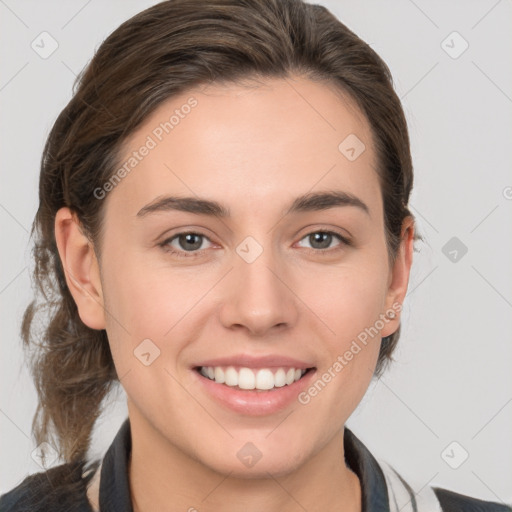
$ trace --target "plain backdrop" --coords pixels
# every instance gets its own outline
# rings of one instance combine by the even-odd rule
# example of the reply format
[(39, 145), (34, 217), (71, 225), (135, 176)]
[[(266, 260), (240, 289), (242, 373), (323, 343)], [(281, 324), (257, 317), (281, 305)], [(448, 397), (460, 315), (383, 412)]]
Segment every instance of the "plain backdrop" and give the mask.
[[(389, 64), (408, 119), (415, 169), (415, 184), (410, 205), (426, 242), (418, 244), (402, 321), (402, 336), (393, 365), (379, 381), (375, 381), (347, 424), (377, 457), (392, 464), (418, 492), (430, 484), (484, 499), (512, 503), (512, 57), (512, 3), (508, 0), (414, 0), (335, 0), (321, 2), (370, 45)], [(19, 328), (23, 312), (31, 297), (29, 231), (38, 203), (37, 188), (40, 158), (45, 139), (58, 113), (70, 99), (73, 80), (106, 36), (126, 19), (156, 2), (149, 0), (45, 0), (0, 0), (0, 129), (1, 153), (0, 223), (1, 227), (0, 294), (1, 307), (0, 494), (10, 489), (30, 473), (43, 470), (31, 455), (36, 447), (30, 430), (37, 397), (23, 357)], [(109, 400), (108, 413), (100, 419), (90, 453), (103, 454), (127, 413), (122, 389)], [(43, 59), (31, 45), (45, 31), (59, 45), (51, 55)]]

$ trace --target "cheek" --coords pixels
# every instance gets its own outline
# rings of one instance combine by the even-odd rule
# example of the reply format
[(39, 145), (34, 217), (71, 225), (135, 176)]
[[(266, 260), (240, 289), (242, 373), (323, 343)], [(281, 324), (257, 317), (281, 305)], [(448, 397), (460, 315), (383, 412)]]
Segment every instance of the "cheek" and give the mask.
[[(124, 255), (112, 253), (112, 257), (104, 263), (104, 296), (106, 301), (107, 317), (107, 332), (112, 345), (112, 351), (118, 352), (118, 358), (125, 356), (121, 353), (130, 354), (145, 339), (151, 339), (163, 350), (169, 351), (169, 340), (173, 339), (172, 350), (177, 353), (180, 348), (180, 338), (176, 334), (186, 326), (190, 334), (191, 327), (189, 319), (200, 302), (202, 312), (208, 301), (199, 301), (214, 285), (218, 279), (218, 275), (206, 269), (202, 271), (195, 269), (177, 271), (164, 264), (153, 265), (141, 255), (126, 251)], [(132, 350), (126, 350), (129, 342)]]
[(168, 268), (156, 268), (151, 266), (148, 261), (136, 252), (117, 250), (113, 248), (109, 260), (104, 263), (104, 277), (105, 294), (109, 311), (129, 332), (143, 336), (149, 335), (149, 331), (161, 335), (169, 329), (178, 309), (178, 314), (182, 302), (185, 283), (181, 283), (179, 279), (172, 279)]
[(359, 257), (357, 261), (339, 268), (316, 272), (315, 279), (304, 280), (300, 296), (307, 298), (303, 301), (323, 322), (328, 332), (342, 343), (355, 337), (364, 329), (373, 326), (383, 311), (387, 289), (386, 285), (388, 277), (385, 266), (378, 260), (373, 261), (369, 258)]
[[(380, 325), (379, 319), (385, 303), (388, 276), (386, 260), (382, 258), (382, 252), (375, 251), (375, 255), (368, 250), (365, 254), (359, 253), (342, 267), (332, 268), (325, 272), (317, 272), (314, 280), (305, 281), (300, 297), (307, 297), (307, 305), (316, 315), (309, 316), (315, 324), (310, 329), (322, 336), (325, 366), (319, 372), (319, 378), (327, 383), (328, 390), (318, 402), (317, 406), (321, 408), (337, 402), (339, 414), (356, 407), (364, 394), (372, 378), (379, 354), (381, 342), (380, 329), (375, 327)], [(322, 382), (317, 388), (322, 389)]]
[(309, 286), (308, 305), (316, 315), (311, 316), (313, 324), (309, 330), (318, 334), (320, 339), (318, 351), (323, 353), (323, 366), (319, 368), (317, 378), (298, 401), (314, 412), (312, 416), (330, 418), (329, 428), (325, 435), (330, 436), (339, 425), (344, 423), (363, 398), (372, 379), (377, 362), (381, 344), (380, 329), (375, 330), (375, 326), (381, 312), (385, 297), (387, 275), (383, 267), (361, 264), (331, 274), (330, 278), (316, 280), (317, 286)]
[(170, 294), (163, 295), (164, 286), (156, 287), (153, 275), (144, 268), (131, 252), (114, 248), (113, 243), (110, 252), (105, 251), (105, 259), (102, 265), (103, 269), (103, 293), (106, 311), (106, 329), (118, 374), (123, 374), (137, 362), (134, 358), (134, 352), (143, 341), (148, 339), (154, 341), (157, 347), (161, 346), (160, 340), (163, 332), (169, 329), (172, 319), (170, 315), (174, 305), (170, 302)]

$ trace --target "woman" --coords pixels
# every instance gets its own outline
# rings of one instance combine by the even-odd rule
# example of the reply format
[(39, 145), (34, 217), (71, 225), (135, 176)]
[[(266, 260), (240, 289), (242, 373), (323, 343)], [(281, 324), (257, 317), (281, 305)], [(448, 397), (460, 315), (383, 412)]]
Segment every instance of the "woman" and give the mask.
[[(511, 510), (507, 507), (434, 487), (416, 496), (404, 478), (386, 464), (378, 462), (345, 423), (363, 397), (373, 377), (382, 374), (396, 346), (417, 233), (408, 204), (413, 175), (406, 121), (387, 66), (371, 49), (324, 8), (294, 0), (175, 0), (155, 5), (124, 23), (103, 43), (80, 78), (75, 95), (57, 119), (44, 150), (40, 182), (40, 206), (33, 226), (36, 237), (36, 281), (44, 298), (27, 308), (22, 329), (26, 344), (36, 342), (36, 320), (42, 312), (47, 324), (33, 370), (40, 401), (33, 426), (38, 443), (53, 439), (66, 463), (28, 478), (0, 499), (0, 510), (160, 511), (167, 510), (310, 510), (378, 511), (399, 510)], [(103, 460), (86, 460), (91, 433), (105, 397), (117, 381), (127, 393), (129, 414)]]

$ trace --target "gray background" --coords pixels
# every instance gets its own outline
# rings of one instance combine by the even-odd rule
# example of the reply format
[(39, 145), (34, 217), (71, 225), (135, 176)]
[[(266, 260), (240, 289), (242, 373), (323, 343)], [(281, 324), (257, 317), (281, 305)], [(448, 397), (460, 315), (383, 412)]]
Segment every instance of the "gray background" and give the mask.
[[(347, 424), (377, 457), (390, 463), (404, 475), (416, 492), (431, 484), (485, 499), (512, 503), (512, 257), (512, 0), (449, 1), (433, 0), (353, 1), (320, 1), (379, 53), (390, 67), (409, 122), (415, 168), (415, 186), (410, 205), (426, 242), (418, 245), (402, 321), (403, 331), (394, 366), (373, 385)], [(0, 222), (2, 233), (0, 276), (1, 325), (0, 462), (0, 493), (9, 490), (29, 473), (43, 470), (30, 455), (35, 448), (30, 431), (37, 398), (23, 358), (19, 329), (21, 316), (31, 296), (29, 231), (36, 209), (39, 162), (43, 144), (55, 118), (71, 96), (72, 82), (104, 38), (124, 20), (155, 2), (138, 0), (121, 1), (79, 0), (56, 1), (0, 0), (0, 123), (1, 157)], [(106, 449), (127, 413), (122, 389), (111, 398), (107, 417), (103, 416), (95, 433), (92, 453), (100, 454)], [(44, 60), (30, 46), (46, 30), (59, 43), (56, 51)], [(454, 59), (466, 40), (469, 48)], [(469, 456), (456, 470), (463, 457), (466, 451)], [(469, 250), (463, 256), (461, 243)], [(446, 245), (453, 236), (455, 245)]]

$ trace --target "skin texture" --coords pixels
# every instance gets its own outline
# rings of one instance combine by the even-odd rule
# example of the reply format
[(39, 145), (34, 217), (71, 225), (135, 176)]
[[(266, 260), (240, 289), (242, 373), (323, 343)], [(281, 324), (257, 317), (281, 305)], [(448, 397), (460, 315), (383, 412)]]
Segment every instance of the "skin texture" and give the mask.
[[(406, 294), (413, 253), (413, 220), (407, 218), (402, 228), (402, 244), (394, 266), (388, 262), (384, 229), (383, 206), (369, 124), (352, 102), (327, 84), (296, 77), (266, 80), (257, 86), (215, 84), (184, 93), (159, 107), (126, 143), (124, 158), (142, 146), (154, 129), (192, 96), (199, 102), (107, 196), (103, 239), (99, 259), (68, 208), (61, 209), (56, 216), (56, 237), (67, 280), (83, 322), (93, 329), (106, 329), (118, 375), (127, 394), (133, 444), (129, 475), (135, 511), (185, 510), (268, 511), (362, 510), (359, 479), (346, 467), (343, 454), (343, 426), (368, 389), (377, 360), (381, 338), (376, 335), (307, 406), (295, 402), (281, 412), (256, 417), (235, 413), (212, 400), (200, 387), (191, 367), (203, 360), (238, 354), (290, 356), (312, 364), (320, 376), (346, 351), (360, 332), (369, 327), (395, 303), (402, 304)], [(137, 218), (138, 210), (164, 195), (197, 196), (222, 202), (231, 212), (229, 219), (169, 210)], [(369, 207), (369, 215), (353, 205), (284, 215), (294, 198), (307, 192), (342, 190), (356, 195)], [(188, 230), (206, 235), (194, 258), (177, 237), (167, 243), (186, 257), (174, 256), (158, 244)], [(367, 148), (355, 161), (349, 161), (337, 147), (350, 134), (356, 134)], [(137, 345), (149, 337), (160, 350), (160, 356), (146, 367), (133, 355)], [(235, 249), (249, 235), (263, 247), (263, 253), (249, 265)], [(251, 469), (242, 465), (236, 454), (246, 442), (252, 442), (263, 455)], [(331, 229), (353, 240), (349, 246), (334, 237), (326, 249), (306, 235)], [(388, 336), (398, 328), (400, 313), (385, 325), (379, 335)]]

